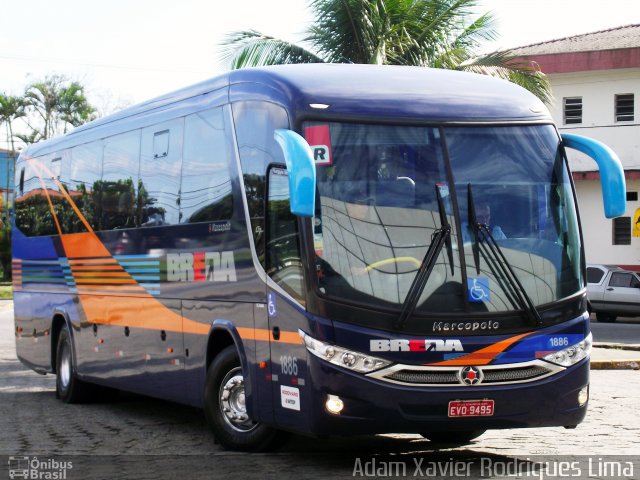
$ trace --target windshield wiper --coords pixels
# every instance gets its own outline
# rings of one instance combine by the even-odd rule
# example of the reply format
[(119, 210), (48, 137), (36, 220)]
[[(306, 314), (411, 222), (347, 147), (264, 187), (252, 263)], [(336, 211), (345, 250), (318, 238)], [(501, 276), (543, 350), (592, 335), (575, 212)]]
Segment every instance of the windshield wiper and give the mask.
[(479, 244), (479, 238), (478, 233), (479, 229), (476, 227), (479, 225), (476, 214), (472, 191), (470, 182), (468, 185), (468, 224), (471, 229), (471, 233), (473, 237), (472, 247), (472, 251), (477, 275), (481, 274), (480, 273)]
[(436, 196), (439, 210), (441, 229), (447, 229), (448, 233), (445, 237), (445, 243), (447, 250), (447, 254), (449, 262), (452, 276), (455, 273), (454, 268), (453, 250), (451, 236), (451, 227), (447, 217), (445, 208), (444, 203), (442, 197), (440, 188), (436, 185), (435, 189), (436, 191)]
[(454, 273), (453, 252), (451, 238), (451, 227), (447, 218), (443, 200), (438, 186), (436, 184), (436, 197), (439, 209), (440, 221), (441, 227), (432, 234), (430, 244), (404, 301), (400, 315), (393, 326), (397, 330), (401, 330), (408, 319), (414, 312), (418, 301), (424, 289), (443, 246), (447, 245), (447, 252), (452, 274)]
[[(492, 254), (490, 259), (498, 268), (502, 276), (510, 285), (517, 299), (518, 306), (524, 310), (534, 325), (541, 326), (543, 322), (533, 302), (523, 286), (501, 248), (489, 230), (488, 225), (477, 222), (477, 218), (474, 205), (471, 184), (468, 184), (468, 200), (469, 222), (473, 232), (474, 239), (474, 243), (472, 247), (478, 275), (480, 273), (479, 258), (479, 252), (480, 234), (482, 234), (482, 241), (486, 244), (488, 251)], [(488, 255), (483, 251), (484, 256)]]

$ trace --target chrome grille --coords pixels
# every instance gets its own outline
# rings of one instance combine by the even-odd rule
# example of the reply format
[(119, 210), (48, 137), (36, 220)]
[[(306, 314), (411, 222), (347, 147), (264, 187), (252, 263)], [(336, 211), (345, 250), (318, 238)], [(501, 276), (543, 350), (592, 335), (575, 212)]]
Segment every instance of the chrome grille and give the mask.
[(535, 360), (529, 362), (514, 364), (478, 366), (474, 366), (481, 371), (482, 380), (479, 384), (467, 385), (462, 382), (461, 377), (463, 366), (448, 366), (444, 367), (432, 366), (401, 365), (397, 364), (372, 373), (368, 376), (384, 381), (398, 384), (414, 386), (436, 386), (443, 387), (462, 386), (470, 388), (488, 385), (500, 385), (530, 382), (544, 378), (566, 369), (557, 365), (548, 363), (541, 360)]
[(411, 370), (401, 370), (385, 377), (389, 379), (404, 383), (419, 384), (444, 384), (455, 385), (459, 384), (458, 375), (454, 372), (421, 371)]
[(533, 380), (539, 377), (541, 377), (549, 373), (549, 369), (538, 366), (527, 366), (529, 367), (506, 369), (501, 369), (485, 370), (484, 383), (505, 383), (520, 380)]

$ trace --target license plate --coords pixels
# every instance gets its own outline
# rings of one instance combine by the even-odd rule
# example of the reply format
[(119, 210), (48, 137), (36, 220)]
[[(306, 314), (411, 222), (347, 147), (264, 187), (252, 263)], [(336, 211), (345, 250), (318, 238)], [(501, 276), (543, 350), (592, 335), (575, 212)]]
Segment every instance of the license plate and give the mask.
[(450, 401), (448, 405), (448, 417), (467, 417), (488, 416), (492, 416), (494, 413), (494, 400), (488, 400), (483, 400)]

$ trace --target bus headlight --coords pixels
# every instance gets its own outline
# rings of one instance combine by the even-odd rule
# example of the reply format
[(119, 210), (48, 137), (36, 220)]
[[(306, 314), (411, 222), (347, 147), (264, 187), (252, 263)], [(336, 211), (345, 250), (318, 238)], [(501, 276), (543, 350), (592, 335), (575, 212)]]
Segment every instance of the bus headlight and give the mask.
[(308, 351), (312, 354), (334, 365), (338, 366), (360, 373), (368, 373), (385, 367), (391, 364), (392, 362), (358, 352), (350, 350), (334, 345), (319, 341), (299, 330), (299, 333), (303, 340)]
[(575, 364), (589, 356), (592, 345), (592, 334), (590, 333), (585, 339), (578, 343), (561, 350), (554, 352), (543, 357), (544, 360), (556, 364), (567, 367)]

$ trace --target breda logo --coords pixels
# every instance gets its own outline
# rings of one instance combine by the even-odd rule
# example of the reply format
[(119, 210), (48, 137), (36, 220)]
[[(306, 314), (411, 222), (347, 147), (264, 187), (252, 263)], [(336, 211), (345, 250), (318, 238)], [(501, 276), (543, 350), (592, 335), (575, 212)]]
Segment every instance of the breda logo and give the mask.
[(233, 282), (237, 281), (234, 255), (233, 251), (225, 251), (221, 252), (197, 252), (189, 253), (167, 254), (167, 281), (180, 282)]
[(454, 339), (426, 339), (422, 340), (416, 339), (370, 339), (370, 351), (375, 352), (396, 352), (400, 351), (417, 352), (463, 352), (464, 350), (460, 340)]

